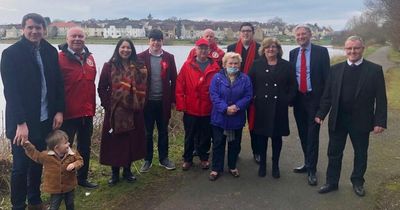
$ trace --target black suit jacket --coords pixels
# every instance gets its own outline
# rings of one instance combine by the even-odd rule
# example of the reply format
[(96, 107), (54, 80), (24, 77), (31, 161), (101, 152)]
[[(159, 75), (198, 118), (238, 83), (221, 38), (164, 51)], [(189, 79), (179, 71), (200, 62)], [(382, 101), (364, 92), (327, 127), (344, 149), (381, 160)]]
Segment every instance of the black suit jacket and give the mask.
[[(362, 64), (361, 73), (355, 94), (355, 100), (352, 115), (352, 119), (355, 123), (351, 126), (356, 130), (362, 132), (368, 132), (372, 130), (374, 126), (380, 126), (386, 128), (387, 120), (387, 102), (384, 77), (381, 66), (368, 61), (364, 59)], [(336, 127), (339, 109), (339, 102), (342, 85), (343, 75), (345, 68), (346, 62), (342, 62), (332, 67), (330, 73), (321, 102), (319, 111), (317, 113), (317, 117), (324, 119), (330, 110), (329, 122), (328, 123), (329, 129), (334, 131)]]
[[(311, 44), (310, 65), (310, 75), (312, 91), (312, 102), (318, 106), (321, 95), (322, 96), (325, 84), (328, 74), (330, 67), (330, 61), (329, 54), (327, 48), (317, 45)], [(295, 72), (296, 70), (296, 65), (298, 54), (300, 50), (300, 46), (290, 51), (289, 61), (294, 67)]]
[[(37, 139), (41, 137), (40, 130), (41, 92), (41, 72), (34, 55), (32, 43), (23, 37), (20, 40), (3, 51), (1, 61), (1, 74), (4, 87), (4, 93), (6, 101), (6, 134), (9, 139), (14, 139), (17, 125), (26, 122), (29, 130), (29, 140)], [(40, 43), (40, 53), (44, 67), (44, 71), (46, 82), (48, 106), (48, 114), (49, 120), (53, 120), (55, 113), (60, 112), (64, 112), (64, 90), (63, 81), (59, 67), (57, 50), (50, 44), (43, 39)]]

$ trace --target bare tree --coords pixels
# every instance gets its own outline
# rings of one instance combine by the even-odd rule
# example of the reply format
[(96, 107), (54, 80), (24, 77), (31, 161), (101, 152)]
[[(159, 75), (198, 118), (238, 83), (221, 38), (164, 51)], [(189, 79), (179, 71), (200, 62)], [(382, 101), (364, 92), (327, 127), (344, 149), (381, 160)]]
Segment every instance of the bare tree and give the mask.
[(390, 40), (393, 46), (397, 49), (399, 49), (400, 45), (400, 1), (398, 0), (365, 0), (365, 4), (371, 13), (377, 16), (382, 20), (382, 24), (387, 30), (388, 37)]

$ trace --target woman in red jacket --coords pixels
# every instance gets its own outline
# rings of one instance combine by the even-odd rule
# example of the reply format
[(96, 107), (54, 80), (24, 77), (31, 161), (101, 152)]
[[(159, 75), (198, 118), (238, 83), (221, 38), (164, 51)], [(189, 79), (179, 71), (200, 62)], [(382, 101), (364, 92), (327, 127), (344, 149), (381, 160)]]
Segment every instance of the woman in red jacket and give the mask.
[(193, 160), (194, 140), (198, 139), (199, 143), (198, 154), (201, 161), (201, 168), (205, 169), (209, 169), (208, 153), (211, 143), (211, 133), (210, 118), (212, 105), (209, 94), (209, 88), (212, 78), (219, 70), (219, 65), (208, 56), (209, 44), (206, 39), (201, 38), (196, 43), (196, 56), (188, 59), (183, 65), (177, 78), (176, 89), (176, 110), (184, 112), (183, 120), (185, 132), (184, 155), (183, 153), (184, 162), (182, 166), (183, 170), (188, 170), (192, 165)]

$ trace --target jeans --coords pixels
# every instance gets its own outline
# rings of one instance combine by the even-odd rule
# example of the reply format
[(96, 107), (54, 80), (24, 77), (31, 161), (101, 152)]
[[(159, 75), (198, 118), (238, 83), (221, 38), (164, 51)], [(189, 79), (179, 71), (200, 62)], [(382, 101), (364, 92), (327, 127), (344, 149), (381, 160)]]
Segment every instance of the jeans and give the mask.
[(90, 159), (91, 143), (91, 139), (93, 131), (93, 117), (82, 117), (78, 118), (70, 119), (64, 121), (61, 129), (67, 133), (69, 140), (71, 148), (72, 147), (76, 134), (77, 138), (77, 149), (83, 159), (84, 164), (78, 171), (77, 177), (79, 182), (87, 180), (88, 176), (89, 165)]
[[(212, 126), (213, 140), (212, 153), (213, 151), (212, 167), (212, 171), (215, 171), (220, 173), (223, 172), (225, 155), (226, 137), (223, 133), (225, 131), (221, 128), (216, 126)], [(228, 168), (232, 170), (236, 168), (236, 164), (241, 146), (242, 128), (240, 129), (233, 130), (235, 131), (235, 139), (229, 142), (228, 143)]]
[(69, 210), (74, 210), (74, 190), (71, 191), (66, 193), (55, 194), (51, 194), (50, 201), (50, 206), (49, 210), (58, 210), (63, 199), (64, 199), (65, 204), (66, 208), (64, 209)]
[(153, 138), (154, 124), (158, 125), (157, 126), (158, 134), (158, 148), (159, 160), (160, 162), (166, 158), (168, 158), (168, 149), (169, 145), (168, 132), (168, 120), (164, 118), (163, 110), (162, 101), (155, 101), (149, 100), (146, 105), (144, 109), (145, 123), (146, 134), (147, 154), (144, 160), (152, 162), (154, 149), (153, 146)]
[[(42, 172), (42, 165), (34, 162), (30, 158), (26, 156), (23, 147), (12, 144), (12, 148), (13, 162), (11, 176), (11, 202), (13, 210), (25, 209), (26, 205), (25, 201), (27, 198), (30, 205), (37, 205), (42, 204), (40, 188)], [(45, 138), (52, 128), (51, 120), (47, 120), (41, 123), (41, 139), (30, 139), (31, 143), (35, 146), (38, 151), (42, 151), (46, 149)]]

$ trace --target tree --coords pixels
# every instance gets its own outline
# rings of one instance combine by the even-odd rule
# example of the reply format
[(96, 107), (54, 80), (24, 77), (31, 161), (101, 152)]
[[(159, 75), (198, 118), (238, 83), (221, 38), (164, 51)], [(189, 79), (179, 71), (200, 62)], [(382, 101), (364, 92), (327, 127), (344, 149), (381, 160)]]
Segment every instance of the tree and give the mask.
[(267, 21), (267, 24), (273, 25), (275, 26), (279, 26), (277, 27), (282, 28), (286, 26), (286, 23), (282, 20), (283, 19), (279, 17), (275, 17)]
[(174, 30), (176, 30), (175, 33), (178, 39), (181, 39), (182, 33), (182, 21), (180, 20), (178, 20), (176, 29)]
[(153, 20), (153, 17), (150, 12), (149, 15), (147, 17), (148, 20)]
[(380, 19), (382, 24), (386, 30), (388, 37), (392, 44), (394, 48), (399, 49), (400, 45), (400, 0), (365, 0), (365, 4), (369, 11)]
[(386, 37), (385, 33), (382, 33), (383, 28), (381, 24), (379, 24), (379, 19), (376, 15), (372, 14), (368, 11), (366, 11), (359, 16), (355, 16), (348, 21), (346, 25), (346, 30), (352, 35), (356, 35), (354, 34), (361, 36), (367, 44), (372, 44), (376, 43), (383, 44), (386, 42)]

